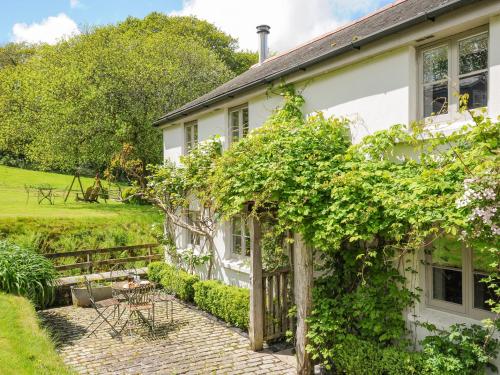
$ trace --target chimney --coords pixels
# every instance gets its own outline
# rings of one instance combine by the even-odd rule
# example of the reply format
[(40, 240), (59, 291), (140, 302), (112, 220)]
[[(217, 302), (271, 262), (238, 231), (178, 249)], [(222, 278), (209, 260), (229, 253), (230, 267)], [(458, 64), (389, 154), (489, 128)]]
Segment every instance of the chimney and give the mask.
[(267, 59), (268, 55), (268, 35), (270, 31), (270, 26), (266, 25), (261, 25), (257, 26), (257, 33), (259, 36), (259, 64), (260, 64)]

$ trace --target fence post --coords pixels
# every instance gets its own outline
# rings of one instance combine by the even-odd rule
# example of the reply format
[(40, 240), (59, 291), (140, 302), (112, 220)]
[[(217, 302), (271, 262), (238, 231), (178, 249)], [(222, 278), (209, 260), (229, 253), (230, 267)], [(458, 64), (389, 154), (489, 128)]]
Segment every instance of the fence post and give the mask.
[(92, 274), (93, 272), (93, 266), (92, 253), (88, 253), (87, 256), (87, 262), (91, 263), (90, 264), (88, 268), (89, 274)]
[(261, 231), (260, 224), (256, 217), (252, 216), (249, 218), (250, 224), (249, 222), (251, 241), (250, 250), (251, 256), (250, 279), (250, 321), (249, 334), (252, 351), (258, 351), (263, 349), (264, 322), (263, 293), (263, 284), (261, 246)]
[(151, 263), (152, 247), (150, 246), (148, 246), (148, 252), (149, 260), (148, 264), (152, 264)]
[(308, 343), (307, 333), (310, 325), (306, 322), (306, 318), (310, 315), (312, 308), (313, 265), (312, 249), (305, 244), (301, 235), (295, 233), (294, 250), (294, 290), (297, 313), (296, 344), (297, 374), (304, 375), (313, 375), (314, 369), (310, 356), (305, 349)]

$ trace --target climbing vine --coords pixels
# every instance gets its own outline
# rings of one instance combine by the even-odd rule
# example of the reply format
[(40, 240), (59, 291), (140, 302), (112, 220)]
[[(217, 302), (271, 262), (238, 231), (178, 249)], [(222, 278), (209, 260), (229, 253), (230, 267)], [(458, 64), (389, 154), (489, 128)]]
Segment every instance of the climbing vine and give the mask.
[[(495, 315), (500, 314), (499, 252), (497, 246), (499, 230), (498, 189), (500, 123), (470, 111), (471, 123), (453, 132), (442, 132), (425, 124), (397, 125), (366, 137), (359, 144), (351, 144), (348, 119), (327, 117), (321, 113), (305, 116), (302, 112), (304, 98), (289, 85), (280, 89), (284, 104), (272, 114), (263, 126), (257, 129), (222, 153), (218, 139), (202, 143), (181, 160), (181, 165), (170, 163), (155, 169), (148, 185), (149, 198), (162, 209), (172, 225), (191, 230), (209, 240), (209, 255), (213, 255), (213, 239), (217, 221), (240, 213), (247, 202), (252, 202), (252, 214), (264, 221), (271, 216), (273, 225), (269, 236), (264, 236), (265, 260), (270, 269), (285, 261), (279, 250), (285, 233), (298, 232), (320, 255), (318, 266), (322, 276), (315, 281), (313, 314), (309, 319), (310, 329), (308, 351), (319, 361), (340, 372), (349, 369), (349, 358), (342, 364), (340, 359), (362, 340), (364, 347), (371, 344), (374, 361), (393, 365), (396, 350), (405, 351), (409, 344), (403, 311), (411, 310), (419, 299), (421, 290), (417, 286), (417, 255), (424, 249), (431, 251), (438, 242), (450, 238), (464, 242), (476, 252), (487, 254), (489, 274), (483, 281), (490, 292), (489, 308)], [(498, 342), (492, 337), (499, 320), (495, 318), (485, 322), (485, 328), (463, 329), (457, 326), (451, 334), (443, 332), (423, 342), (425, 358), (403, 353), (398, 357), (419, 362), (396, 370), (380, 369), (381, 373), (469, 373), (481, 371), (498, 349)], [(186, 222), (179, 213), (189, 208), (194, 197), (203, 212), (198, 223)], [(462, 339), (472, 344), (453, 352)], [(463, 367), (462, 358), (467, 358), (467, 365)]]
[[(218, 187), (214, 198), (216, 209), (228, 217), (240, 211), (244, 202), (254, 202), (254, 214), (258, 215), (267, 208), (274, 211), (279, 229), (299, 232), (321, 255), (323, 276), (316, 281), (309, 348), (314, 357), (331, 367), (334, 360), (332, 347), (352, 335), (379, 345), (405, 345), (406, 328), (402, 312), (413, 307), (419, 298), (419, 289), (416, 285), (417, 269), (409, 260), (425, 247), (431, 249), (435, 240), (447, 237), (459, 238), (475, 251), (492, 253), (491, 273), (485, 281), (495, 297), (489, 301), (492, 312), (499, 314), (498, 263), (499, 253), (495, 242), (498, 238), (498, 144), (500, 124), (471, 111), (472, 123), (450, 134), (444, 133), (423, 124), (397, 125), (364, 138), (359, 144), (351, 145), (349, 137), (349, 122), (340, 118), (326, 118), (321, 113), (305, 117), (301, 110), (304, 100), (291, 86), (283, 88), (284, 105), (273, 114), (264, 125), (230, 148), (218, 161), (210, 182)], [(496, 323), (495, 318), (486, 323), (492, 331)]]

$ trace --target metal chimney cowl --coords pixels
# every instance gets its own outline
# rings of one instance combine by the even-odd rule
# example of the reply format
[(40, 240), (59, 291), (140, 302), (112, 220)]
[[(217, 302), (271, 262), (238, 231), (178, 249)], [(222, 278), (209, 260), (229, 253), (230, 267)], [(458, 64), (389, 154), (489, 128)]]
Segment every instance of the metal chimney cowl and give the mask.
[(268, 35), (270, 32), (270, 26), (266, 25), (261, 25), (257, 26), (257, 33), (259, 36), (259, 64), (263, 63), (267, 58), (268, 56), (269, 51), (268, 46)]

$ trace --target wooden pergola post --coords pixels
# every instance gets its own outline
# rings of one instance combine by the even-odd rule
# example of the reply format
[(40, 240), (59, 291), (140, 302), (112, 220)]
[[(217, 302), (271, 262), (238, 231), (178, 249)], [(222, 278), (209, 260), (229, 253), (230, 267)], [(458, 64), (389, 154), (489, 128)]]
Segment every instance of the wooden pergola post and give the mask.
[(251, 348), (252, 350), (257, 351), (262, 350), (263, 346), (264, 326), (263, 290), (261, 242), (261, 228), (260, 223), (255, 216), (249, 216), (249, 222), (251, 241), (250, 250), (251, 259), (250, 272), (250, 320), (249, 333)]
[(297, 374), (304, 375), (309, 375), (314, 373), (314, 368), (310, 356), (305, 349), (308, 343), (307, 335), (309, 326), (305, 319), (311, 314), (312, 306), (313, 270), (313, 258), (312, 249), (305, 244), (301, 235), (295, 233), (294, 238), (294, 293), (297, 312), (296, 345)]

